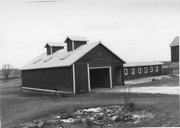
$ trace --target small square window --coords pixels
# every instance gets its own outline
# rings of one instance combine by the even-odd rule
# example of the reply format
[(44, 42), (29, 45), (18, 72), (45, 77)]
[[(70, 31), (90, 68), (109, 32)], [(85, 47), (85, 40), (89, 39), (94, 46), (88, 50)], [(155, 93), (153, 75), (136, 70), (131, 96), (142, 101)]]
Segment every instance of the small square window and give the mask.
[(141, 74), (141, 68), (138, 68), (138, 74)]
[(147, 72), (147, 67), (144, 67), (144, 72), (147, 73), (148, 71)]
[(135, 73), (135, 68), (131, 68), (131, 74), (134, 75)]
[(124, 75), (128, 75), (128, 69), (126, 69), (128, 68), (124, 69)]
[(155, 69), (156, 72), (158, 72), (158, 66), (156, 66)]
[(150, 67), (150, 72), (153, 72), (153, 67)]

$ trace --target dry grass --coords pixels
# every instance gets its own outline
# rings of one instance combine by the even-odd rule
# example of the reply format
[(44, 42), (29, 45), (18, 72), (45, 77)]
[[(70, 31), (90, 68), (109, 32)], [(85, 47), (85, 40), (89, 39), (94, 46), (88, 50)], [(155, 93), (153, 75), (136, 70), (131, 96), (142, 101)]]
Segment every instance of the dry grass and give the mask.
[[(100, 106), (120, 104), (124, 104), (123, 98), (123, 94), (103, 94), (91, 93), (79, 95), (75, 95), (74, 97), (58, 98), (51, 96), (44, 96), (38, 95), (24, 94), (20, 92), (20, 87), (12, 87), (10, 88), (5, 88), (1, 89), (1, 114), (2, 128), (12, 127), (20, 123), (29, 121), (46, 116), (52, 113), (65, 112), (69, 109), (70, 110), (74, 110), (82, 108), (86, 108)], [(180, 126), (179, 96), (175, 95), (171, 96), (172, 95), (148, 94), (132, 94), (133, 98), (135, 99), (134, 103), (140, 107), (150, 111), (154, 113), (155, 117), (149, 121), (138, 124), (131, 126), (147, 126), (151, 127), (153, 126), (157, 127), (162, 126)], [(176, 84), (172, 78), (166, 81), (160, 81), (150, 83), (159, 85), (162, 82), (169, 82), (169, 84)], [(12, 83), (14, 82), (9, 82)]]

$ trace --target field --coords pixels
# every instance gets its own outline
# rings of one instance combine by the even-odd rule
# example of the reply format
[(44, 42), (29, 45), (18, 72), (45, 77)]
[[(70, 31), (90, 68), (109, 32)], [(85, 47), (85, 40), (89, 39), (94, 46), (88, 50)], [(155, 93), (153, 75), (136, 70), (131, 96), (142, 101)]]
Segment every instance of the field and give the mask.
[[(124, 103), (122, 92), (121, 94), (95, 93), (90, 93), (78, 95), (71, 97), (59, 97), (57, 98), (53, 96), (46, 96), (31, 94), (26, 94), (22, 93), (19, 85), (20, 81), (18, 79), (13, 80), (1, 82), (0, 88), (1, 90), (0, 96), (1, 98), (1, 118), (2, 128), (14, 127), (20, 123), (31, 121), (54, 113), (61, 112), (68, 110), (73, 110), (81, 108), (87, 108), (97, 106), (113, 105), (120, 104)], [(155, 115), (155, 117), (149, 121), (143, 122), (134, 126), (147, 126), (152, 127), (152, 126), (156, 127), (165, 126), (180, 126), (179, 95), (173, 95), (151, 94), (132, 94), (135, 104), (144, 108), (145, 109), (151, 109)], [(165, 83), (171, 85), (178, 85), (179, 80), (177, 76), (168, 80), (148, 83), (148, 87), (152, 84)]]

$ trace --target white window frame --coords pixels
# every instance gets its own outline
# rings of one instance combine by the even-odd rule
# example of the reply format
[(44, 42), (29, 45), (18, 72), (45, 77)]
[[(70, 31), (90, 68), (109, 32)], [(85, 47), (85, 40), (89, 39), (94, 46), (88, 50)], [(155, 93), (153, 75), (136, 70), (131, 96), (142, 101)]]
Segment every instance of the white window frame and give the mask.
[(135, 68), (131, 68), (131, 74), (134, 75), (135, 73)]
[(141, 67), (138, 67), (138, 74), (141, 74)]
[(153, 67), (150, 67), (150, 71), (152, 74), (153, 70)]
[(147, 67), (144, 67), (144, 73), (148, 73)]
[(158, 70), (158, 66), (155, 66), (155, 71), (158, 72), (159, 68)]
[(128, 69), (126, 67), (124, 70), (124, 75), (128, 75)]

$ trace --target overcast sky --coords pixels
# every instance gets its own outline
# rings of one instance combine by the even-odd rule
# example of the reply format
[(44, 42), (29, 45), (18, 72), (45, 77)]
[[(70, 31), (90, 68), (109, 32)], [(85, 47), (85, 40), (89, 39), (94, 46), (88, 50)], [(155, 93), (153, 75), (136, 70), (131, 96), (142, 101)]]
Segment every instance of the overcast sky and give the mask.
[(45, 42), (63, 42), (68, 35), (73, 36), (84, 36), (91, 41), (98, 41), (100, 40), (113, 51), (127, 62), (138, 61), (157, 61), (170, 60), (170, 50), (169, 45), (175, 36), (180, 36), (180, 0), (1, 0), (0, 3), (0, 66), (5, 63), (11, 64), (13, 67), (20, 68), (34, 58), (43, 52), (45, 52)]

